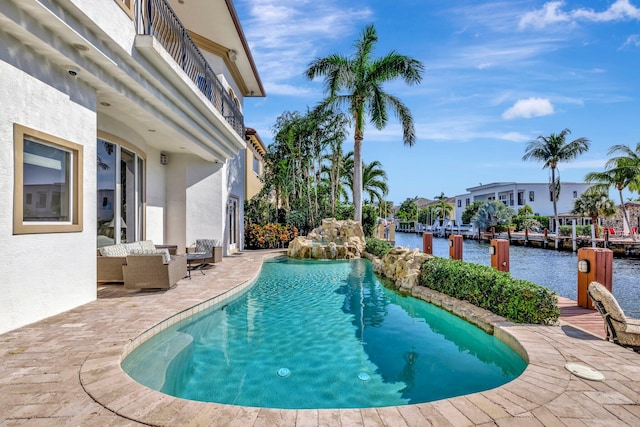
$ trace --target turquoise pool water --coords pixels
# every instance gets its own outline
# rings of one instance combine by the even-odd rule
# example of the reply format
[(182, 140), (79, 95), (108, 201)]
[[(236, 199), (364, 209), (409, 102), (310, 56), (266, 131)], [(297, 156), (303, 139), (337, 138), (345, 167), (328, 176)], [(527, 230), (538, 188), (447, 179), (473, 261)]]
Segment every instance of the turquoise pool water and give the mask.
[(313, 408), (355, 408), (400, 405), (431, 401), (493, 388), (512, 380), (525, 370), (526, 363), (512, 350), (501, 341), (460, 319), (423, 301), (400, 295), (384, 287), (373, 271), (368, 260), (338, 261), (303, 261), (278, 258), (265, 262), (257, 282), (246, 293), (223, 306), (204, 311), (163, 331), (139, 347), (123, 361), (123, 369), (140, 383), (168, 394), (187, 399), (259, 407), (300, 409)]

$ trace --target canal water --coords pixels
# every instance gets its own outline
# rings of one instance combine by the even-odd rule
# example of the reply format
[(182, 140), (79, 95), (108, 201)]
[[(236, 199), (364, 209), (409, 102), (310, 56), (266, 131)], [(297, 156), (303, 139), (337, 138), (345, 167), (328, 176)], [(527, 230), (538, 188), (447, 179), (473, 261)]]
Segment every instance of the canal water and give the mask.
[[(530, 281), (553, 290), (559, 295), (577, 301), (577, 254), (571, 252), (511, 245), (509, 249), (510, 274), (514, 277)], [(628, 317), (640, 318), (640, 259), (614, 258), (613, 263), (613, 294)], [(472, 240), (463, 240), (463, 261), (490, 266), (489, 244)], [(422, 235), (413, 233), (396, 233), (396, 245), (405, 247), (422, 249)], [(433, 254), (440, 257), (449, 258), (449, 252), (448, 239), (433, 237)]]

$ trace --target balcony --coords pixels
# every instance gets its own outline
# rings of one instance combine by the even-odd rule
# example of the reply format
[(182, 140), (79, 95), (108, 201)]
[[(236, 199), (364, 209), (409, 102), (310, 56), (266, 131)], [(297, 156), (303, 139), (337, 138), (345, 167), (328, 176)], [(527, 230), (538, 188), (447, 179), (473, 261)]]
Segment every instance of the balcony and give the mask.
[(244, 127), (243, 116), (235, 100), (225, 89), (175, 13), (165, 0), (137, 0), (135, 10), (135, 22), (137, 34), (153, 36), (173, 58), (176, 62), (232, 127), (240, 137), (244, 139)]

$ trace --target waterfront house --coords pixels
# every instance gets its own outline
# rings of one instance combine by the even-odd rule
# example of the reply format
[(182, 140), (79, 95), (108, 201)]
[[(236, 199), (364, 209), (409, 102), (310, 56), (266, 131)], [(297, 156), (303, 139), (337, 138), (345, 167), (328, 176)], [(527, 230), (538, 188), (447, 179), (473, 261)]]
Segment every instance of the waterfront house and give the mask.
[[(499, 200), (511, 208), (517, 213), (519, 209), (529, 204), (535, 215), (552, 217), (554, 213), (549, 183), (532, 183), (498, 182), (467, 188), (467, 193), (455, 196), (456, 216), (456, 224), (462, 224), (462, 214), (466, 207), (477, 201), (486, 201)], [(584, 183), (562, 182), (560, 194), (557, 200), (557, 213), (566, 213), (573, 210), (575, 200), (592, 185)]]
[(96, 298), (96, 246), (149, 239), (158, 244), (175, 244), (180, 252), (198, 238), (219, 239), (226, 254), (242, 249), (242, 235), (246, 142), (242, 106), (245, 97), (262, 97), (265, 93), (232, 1), (136, 0), (7, 0), (0, 2), (0, 164), (0, 191), (5, 196), (0, 208), (0, 274), (3, 290), (0, 294), (0, 333), (79, 306)]

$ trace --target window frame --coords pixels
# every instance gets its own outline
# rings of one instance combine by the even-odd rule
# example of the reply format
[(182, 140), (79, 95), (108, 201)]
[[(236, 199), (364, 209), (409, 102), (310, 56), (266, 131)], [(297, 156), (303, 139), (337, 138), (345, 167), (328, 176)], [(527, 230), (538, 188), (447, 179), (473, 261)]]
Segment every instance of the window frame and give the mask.
[[(133, 19), (134, 15), (134, 10), (135, 0), (115, 0), (115, 1), (126, 14), (132, 19)], [(126, 4), (129, 3), (128, 5)]]
[[(18, 124), (14, 122), (14, 154), (13, 235), (56, 233), (83, 232), (83, 146), (61, 138)], [(30, 138), (39, 143), (47, 144), (71, 153), (71, 181), (68, 188), (72, 201), (70, 208), (71, 220), (59, 223), (46, 221), (40, 222), (24, 222), (24, 146), (25, 138)]]

